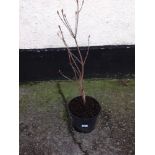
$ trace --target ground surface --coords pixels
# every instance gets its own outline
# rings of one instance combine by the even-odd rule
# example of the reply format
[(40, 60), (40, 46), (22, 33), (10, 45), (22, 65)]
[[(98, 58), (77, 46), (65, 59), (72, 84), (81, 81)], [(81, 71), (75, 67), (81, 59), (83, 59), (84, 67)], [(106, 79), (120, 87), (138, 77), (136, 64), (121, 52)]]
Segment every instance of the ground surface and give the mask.
[(101, 105), (102, 109), (97, 121), (96, 128), (90, 133), (86, 134), (77, 132), (71, 129), (69, 125), (64, 103), (67, 102), (74, 97), (78, 95), (78, 90), (74, 82), (62, 81), (50, 81), (33, 83), (21, 84), (20, 89), (20, 155), (134, 155), (134, 94), (134, 80), (86, 80), (85, 84), (87, 95), (93, 96), (98, 100)]

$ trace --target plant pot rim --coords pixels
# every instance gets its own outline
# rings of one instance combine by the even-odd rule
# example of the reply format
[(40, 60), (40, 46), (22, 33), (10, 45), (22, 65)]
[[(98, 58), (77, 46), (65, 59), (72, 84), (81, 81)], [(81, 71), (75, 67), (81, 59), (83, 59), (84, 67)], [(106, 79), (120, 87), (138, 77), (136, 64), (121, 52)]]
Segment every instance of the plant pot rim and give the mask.
[(81, 117), (76, 115), (71, 112), (70, 106), (71, 102), (77, 98), (81, 97), (82, 96), (77, 96), (71, 99), (68, 103), (69, 112), (72, 113), (70, 114), (77, 118), (81, 119), (81, 118), (85, 120), (92, 119), (98, 116), (101, 110), (101, 107), (99, 103), (94, 97), (86, 95), (86, 99), (88, 97), (93, 100), (95, 101), (95, 105), (96, 103), (99, 108), (98, 112), (94, 115), (90, 117)]

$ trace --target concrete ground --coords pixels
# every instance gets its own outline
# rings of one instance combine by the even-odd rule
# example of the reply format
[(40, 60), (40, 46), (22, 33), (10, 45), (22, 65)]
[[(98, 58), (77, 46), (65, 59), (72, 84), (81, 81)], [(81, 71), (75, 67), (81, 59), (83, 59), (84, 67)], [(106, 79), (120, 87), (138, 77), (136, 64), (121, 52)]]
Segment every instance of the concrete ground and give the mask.
[(69, 100), (78, 95), (78, 90), (74, 82), (64, 81), (52, 81), (29, 83), (20, 84), (20, 104), (19, 102), (20, 110), (20, 155), (134, 155), (135, 149), (134, 143), (135, 139), (134, 108), (135, 110), (134, 101), (134, 80), (132, 79), (127, 80), (105, 79), (91, 79), (85, 81), (85, 88), (87, 95), (95, 97), (99, 102), (102, 108), (100, 115), (99, 115), (95, 130), (90, 133), (85, 134), (76, 132), (71, 128), (67, 113), (66, 114), (65, 105)]

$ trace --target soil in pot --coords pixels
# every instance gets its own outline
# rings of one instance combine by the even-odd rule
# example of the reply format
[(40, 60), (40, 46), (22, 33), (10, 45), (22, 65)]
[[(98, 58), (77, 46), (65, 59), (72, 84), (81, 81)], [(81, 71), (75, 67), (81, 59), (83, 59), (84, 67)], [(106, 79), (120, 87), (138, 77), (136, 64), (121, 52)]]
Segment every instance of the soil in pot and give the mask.
[(69, 110), (71, 114), (72, 118), (72, 124), (75, 130), (86, 133), (90, 132), (95, 128), (96, 120), (101, 108), (98, 102), (93, 98), (89, 96), (86, 96), (86, 103), (84, 104), (81, 96), (79, 96), (73, 99), (69, 102)]
[(77, 97), (70, 101), (69, 106), (69, 108), (73, 115), (84, 118), (88, 118), (93, 117), (97, 115), (98, 115), (98, 114), (100, 110), (100, 106), (98, 102), (93, 98), (89, 96), (86, 96), (86, 103), (84, 104), (81, 96), (80, 96), (78, 97)]

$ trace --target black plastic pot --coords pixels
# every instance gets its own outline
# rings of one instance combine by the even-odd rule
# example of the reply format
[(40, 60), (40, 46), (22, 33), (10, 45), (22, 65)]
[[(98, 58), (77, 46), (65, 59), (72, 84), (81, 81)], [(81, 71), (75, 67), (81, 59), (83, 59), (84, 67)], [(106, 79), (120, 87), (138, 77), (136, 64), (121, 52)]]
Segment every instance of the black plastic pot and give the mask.
[(74, 111), (74, 104), (73, 104), (76, 100), (76, 104), (78, 104), (77, 101), (78, 100), (82, 97), (81, 96), (77, 96), (79, 97), (74, 98), (70, 101), (68, 105), (71, 118), (72, 122), (72, 125), (76, 131), (80, 132), (87, 133), (91, 132), (95, 127), (96, 122), (97, 118), (97, 116), (98, 116), (101, 109), (101, 107), (97, 101), (93, 97), (87, 96), (86, 95), (86, 103), (84, 104), (90, 104), (88, 103), (87, 102), (87, 100), (91, 101), (93, 103), (94, 109), (91, 110), (93, 110), (93, 114), (89, 117), (82, 116), (82, 114), (78, 113), (80, 114), (75, 114)]

